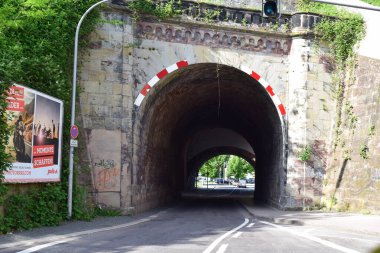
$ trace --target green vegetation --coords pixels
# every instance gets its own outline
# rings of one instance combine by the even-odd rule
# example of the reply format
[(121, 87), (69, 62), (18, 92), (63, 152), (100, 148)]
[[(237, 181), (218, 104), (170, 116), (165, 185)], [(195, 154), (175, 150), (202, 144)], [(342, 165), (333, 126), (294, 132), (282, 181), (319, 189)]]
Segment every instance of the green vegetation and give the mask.
[(316, 26), (316, 33), (320, 36), (322, 40), (328, 42), (331, 52), (335, 59), (338, 66), (343, 67), (347, 67), (346, 62), (349, 58), (354, 56), (354, 47), (363, 37), (365, 33), (364, 30), (364, 23), (361, 17), (356, 15), (351, 14), (353, 16), (349, 18), (337, 19), (325, 19), (320, 23)]
[(345, 18), (350, 18), (353, 14), (347, 12), (337, 8), (334, 5), (312, 2), (309, 0), (298, 0), (297, 3), (297, 7), (296, 5), (297, 10), (301, 12), (312, 13), (321, 14), (319, 15), (327, 16)]
[(229, 155), (220, 155), (212, 158), (203, 164), (199, 171), (202, 176), (206, 176), (211, 178), (215, 178), (222, 177), (223, 171), (229, 159)]
[[(343, 137), (345, 127), (352, 130), (347, 134), (354, 135), (357, 124), (358, 118), (353, 111), (353, 107), (345, 96), (346, 87), (354, 83), (354, 70), (356, 66), (357, 59), (356, 58), (355, 47), (365, 35), (365, 30), (364, 21), (361, 16), (339, 9), (332, 5), (316, 3), (312, 3), (308, 0), (298, 0), (298, 9), (301, 11), (326, 15), (319, 24), (316, 25), (315, 30), (316, 36), (328, 46), (330, 50), (332, 60), (332, 65), (329, 69), (333, 72), (333, 81), (335, 85), (336, 109), (337, 112), (336, 117), (335, 134), (333, 148), (334, 152), (340, 145), (343, 149), (346, 145), (353, 146), (345, 143), (344, 140), (352, 140), (355, 138)], [(332, 197), (326, 200), (326, 205), (330, 208), (337, 208), (341, 211), (348, 211), (350, 206), (343, 202), (338, 205), (338, 201), (334, 193)], [(359, 148), (360, 156), (364, 159), (369, 159), (368, 148), (365, 144)], [(343, 152), (342, 159), (346, 162), (351, 160), (352, 149), (346, 148)]]
[(300, 152), (299, 155), (299, 159), (304, 162), (306, 162), (310, 160), (312, 151), (310, 147), (308, 146), (304, 147)]
[[(308, 0), (298, 0), (297, 5), (299, 11), (315, 13), (329, 16), (331, 17), (325, 17), (315, 28), (316, 34), (320, 39), (328, 44), (330, 51), (335, 63), (335, 76), (334, 81), (336, 85), (335, 92), (337, 104), (336, 127), (334, 145), (334, 150), (335, 150), (342, 138), (340, 136), (343, 132), (342, 127), (343, 109), (343, 105), (345, 98), (345, 89), (347, 82), (352, 82), (352, 79), (348, 78), (349, 73), (351, 73), (355, 67), (355, 57), (356, 57), (354, 49), (356, 44), (364, 37), (365, 33), (364, 23), (363, 19), (360, 15), (347, 12), (332, 5), (317, 3), (313, 3)], [(357, 118), (352, 110), (353, 108), (348, 104), (345, 111), (349, 126), (353, 134), (356, 127)]]
[(353, 106), (348, 102), (346, 102), (346, 105), (345, 112), (348, 123), (348, 127), (353, 130), (356, 129), (356, 125), (358, 120), (358, 118), (354, 112), (353, 110)]
[(323, 18), (322, 22), (316, 26), (316, 33), (323, 41), (328, 42), (331, 49), (331, 52), (339, 66), (345, 67), (345, 62), (354, 55), (354, 46), (362, 39), (365, 34), (364, 23), (363, 19), (360, 15), (351, 13), (341, 9), (338, 9), (333, 5), (310, 2), (310, 0), (298, 0), (297, 6), (298, 11), (315, 13), (321, 15), (335, 17), (330, 19), (329, 17)]
[[(3, 173), (9, 168), (10, 164), (9, 160), (10, 156), (10, 155), (5, 152), (8, 142), (11, 131), (10, 127), (8, 127), (6, 116), (6, 114), (4, 110), (0, 110), (0, 205), (1, 205), (3, 201), (3, 197), (6, 193), (7, 192), (7, 188), (2, 184), (1, 185), (1, 181), (4, 177)], [(7, 107), (6, 98), (6, 92), (8, 89), (9, 85), (5, 83), (0, 81), (0, 108), (5, 108)], [(1, 222), (0, 225), (1, 227)]]
[(50, 226), (58, 225), (66, 218), (66, 198), (61, 185), (46, 184), (42, 187), (31, 190), (28, 194), (14, 194), (7, 198), (5, 202), (5, 213), (4, 217), (0, 217), (0, 233), (6, 233), (11, 231), (20, 229), (25, 230), (41, 226)]
[(97, 207), (96, 209), (95, 207), (95, 215), (98, 216), (111, 217), (115, 216), (119, 216), (121, 215), (121, 211), (116, 209), (112, 209), (106, 208)]
[(368, 132), (368, 136), (371, 137), (375, 135), (376, 133), (376, 129), (375, 125), (371, 125)]
[(228, 161), (227, 174), (228, 177), (232, 177), (236, 179), (245, 178), (248, 173), (252, 173), (254, 170), (253, 166), (246, 161), (246, 160), (241, 158), (237, 156), (233, 156), (233, 154)]
[[(67, 141), (69, 136), (72, 86), (71, 81), (75, 28), (81, 16), (90, 6), (99, 1), (95, 0), (78, 1), (74, 0), (1, 0), (0, 5), (0, 93), (0, 108), (5, 108), (6, 104), (4, 95), (10, 84), (15, 82), (48, 94), (63, 100), (65, 113), (64, 123), (63, 153), (68, 154), (69, 145)], [(12, 230), (23, 229), (28, 229), (39, 226), (57, 225), (66, 218), (66, 201), (68, 166), (67, 156), (63, 155), (62, 168), (62, 183), (36, 185), (34, 189), (24, 193), (6, 193), (6, 185), (0, 183), (0, 195), (4, 202), (4, 217), (0, 217), (0, 231), (4, 233)], [(9, 165), (8, 156), (5, 152), (5, 145), (8, 141), (9, 134), (3, 109), (0, 113), (0, 178)], [(74, 217), (86, 219), (95, 211), (82, 204), (86, 202), (82, 193), (75, 186), (74, 199)], [(98, 7), (86, 17), (81, 29), (81, 42), (86, 41), (82, 38), (93, 30), (98, 20)]]
[(362, 1), (375, 6), (380, 6), (380, 0), (362, 0)]
[(204, 17), (203, 19), (205, 23), (209, 23), (213, 22), (217, 19), (219, 18), (221, 11), (222, 10), (216, 9), (218, 10), (206, 9), (204, 13)]
[(360, 157), (361, 157), (365, 160), (369, 159), (369, 149), (367, 145), (366, 144), (362, 144), (360, 147), (359, 153)]
[(351, 160), (351, 156), (352, 150), (351, 149), (349, 150), (344, 150), (343, 157), (343, 159), (348, 161)]
[[(203, 164), (199, 171), (200, 175), (212, 178), (221, 178), (225, 176), (232, 178), (245, 178), (248, 173), (254, 172), (254, 167), (242, 158), (237, 156), (231, 155), (220, 155), (212, 158)], [(224, 175), (224, 169), (227, 167), (226, 175)]]
[(161, 19), (170, 18), (175, 16), (181, 14), (180, 5), (181, 7), (181, 1), (170, 0), (166, 2), (158, 2), (157, 5), (154, 1), (150, 0), (137, 0), (133, 1), (128, 4), (129, 9), (133, 11), (135, 19), (136, 18), (138, 18), (140, 14), (147, 14), (156, 16)]

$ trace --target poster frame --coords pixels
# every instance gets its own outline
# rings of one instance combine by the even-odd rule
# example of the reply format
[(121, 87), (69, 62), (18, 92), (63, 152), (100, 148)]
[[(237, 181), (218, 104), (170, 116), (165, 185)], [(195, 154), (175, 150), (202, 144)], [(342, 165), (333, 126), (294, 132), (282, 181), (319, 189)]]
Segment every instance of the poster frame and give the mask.
[[(55, 102), (59, 104), (59, 124), (57, 130), (59, 133), (57, 137), (58, 139), (57, 151), (58, 153), (57, 164), (52, 165), (54, 166), (56, 165), (58, 171), (57, 172), (55, 177), (39, 177), (35, 178), (28, 176), (24, 177), (24, 178), (19, 175), (17, 178), (12, 178), (11, 176), (7, 176), (12, 169), (13, 166), (23, 164), (29, 164), (27, 163), (13, 162), (9, 168), (4, 172), (4, 178), (2, 179), (3, 183), (42, 183), (57, 182), (61, 182), (62, 178), (62, 156), (63, 136), (64, 114), (64, 101), (55, 97), (26, 86), (17, 83), (13, 83), (9, 88), (9, 89), (13, 86), (20, 87), (24, 89), (24, 96), (26, 91), (30, 92), (34, 94), (34, 112), (32, 124), (32, 139), (34, 139), (35, 127), (35, 117), (36, 111), (37, 97), (39, 96), (51, 101)], [(30, 170), (37, 169), (33, 167), (32, 155), (31, 154)], [(7, 100), (11, 100), (16, 98), (10, 94), (7, 96)], [(32, 145), (31, 149), (33, 154), (34, 141), (32, 141)], [(10, 110), (6, 109), (6, 113), (8, 114)], [(9, 139), (8, 143), (11, 141)], [(11, 136), (8, 138), (12, 138)]]

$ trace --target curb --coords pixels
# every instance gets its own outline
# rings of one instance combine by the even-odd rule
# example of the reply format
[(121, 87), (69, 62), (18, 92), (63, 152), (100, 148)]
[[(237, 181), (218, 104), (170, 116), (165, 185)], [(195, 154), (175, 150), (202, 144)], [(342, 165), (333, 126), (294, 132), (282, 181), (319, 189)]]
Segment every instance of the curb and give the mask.
[[(239, 202), (244, 209), (251, 215), (256, 218), (260, 220), (271, 222), (275, 224), (284, 225), (294, 225), (301, 226), (308, 225), (307, 222), (306, 222), (301, 219), (287, 218), (279, 218), (268, 216), (255, 214), (255, 212), (251, 210), (250, 210), (249, 206), (239, 201)], [(380, 235), (380, 233), (376, 231), (368, 231), (361, 229), (350, 229), (339, 227), (333, 226), (334, 228), (338, 230), (342, 230), (348, 232), (362, 233), (367, 235), (376, 236)], [(312, 224), (312, 226), (320, 227), (324, 227), (323, 225), (317, 224)]]
[(299, 219), (295, 219), (277, 218), (267, 216), (259, 215), (258, 215), (251, 211), (247, 205), (239, 201), (239, 202), (244, 209), (254, 217), (260, 220), (262, 220), (270, 222), (277, 224), (286, 225), (295, 225), (302, 226), (306, 224), (301, 220)]

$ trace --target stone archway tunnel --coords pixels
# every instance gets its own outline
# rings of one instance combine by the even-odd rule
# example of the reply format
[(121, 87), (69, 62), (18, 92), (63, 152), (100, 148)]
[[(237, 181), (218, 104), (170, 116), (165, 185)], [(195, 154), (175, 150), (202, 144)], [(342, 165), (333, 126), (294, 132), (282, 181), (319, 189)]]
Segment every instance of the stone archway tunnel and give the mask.
[(138, 206), (148, 202), (153, 203), (161, 203), (179, 196), (186, 187), (189, 180), (197, 166), (212, 156), (227, 152), (241, 156), (248, 160), (255, 158), (256, 182), (255, 198), (271, 203), (276, 203), (280, 199), (285, 178), (284, 167), (284, 149), (281, 113), (271, 97), (275, 93), (269, 88), (265, 89), (255, 78), (238, 69), (224, 65), (212, 63), (200, 63), (181, 68), (163, 77), (161, 73), (154, 87), (146, 86), (143, 92), (144, 98), (140, 100), (141, 105), (137, 110), (134, 135), (136, 147), (135, 154), (139, 154), (134, 164), (133, 184), (139, 189), (139, 197), (134, 200), (134, 205)]

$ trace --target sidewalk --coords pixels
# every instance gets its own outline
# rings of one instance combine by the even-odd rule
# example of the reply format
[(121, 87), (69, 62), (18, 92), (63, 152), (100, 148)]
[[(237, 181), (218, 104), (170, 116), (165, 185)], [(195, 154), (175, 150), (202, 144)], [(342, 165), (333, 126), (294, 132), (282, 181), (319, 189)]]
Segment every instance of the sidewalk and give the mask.
[(303, 226), (315, 226), (328, 228), (332, 228), (338, 230), (356, 232), (380, 236), (380, 215), (364, 215), (352, 213), (323, 212), (319, 211), (309, 211), (305, 212), (299, 211), (284, 211), (276, 209), (272, 207), (256, 205), (249, 203), (244, 203), (245, 208), (254, 216), (261, 219), (275, 223), (288, 225), (291, 224)]

